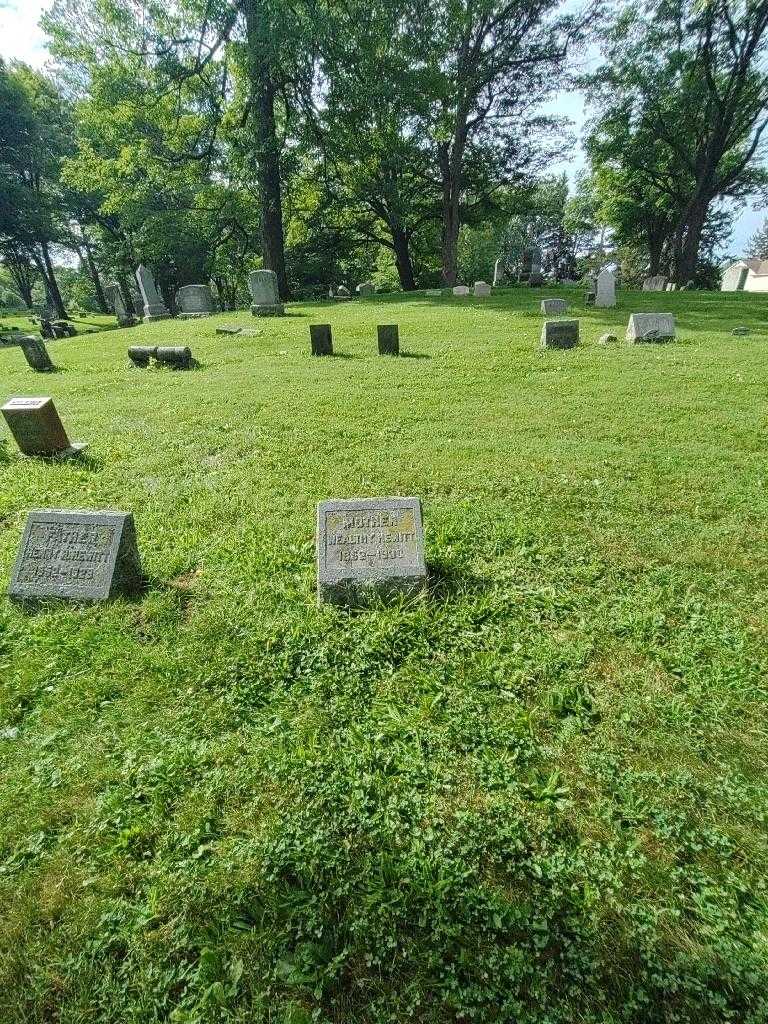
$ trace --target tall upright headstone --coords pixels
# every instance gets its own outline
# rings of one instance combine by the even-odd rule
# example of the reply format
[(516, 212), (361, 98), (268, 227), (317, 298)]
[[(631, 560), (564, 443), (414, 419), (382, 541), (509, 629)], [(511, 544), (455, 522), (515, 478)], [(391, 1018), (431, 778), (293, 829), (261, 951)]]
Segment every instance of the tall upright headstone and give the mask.
[(607, 269), (603, 269), (597, 277), (595, 291), (596, 295), (595, 306), (603, 308), (610, 308), (616, 306), (616, 297), (615, 278), (612, 272)]
[(506, 277), (505, 270), (505, 261), (503, 257), (496, 260), (494, 267), (493, 287), (497, 287), (503, 283)]
[(416, 594), (424, 591), (427, 582), (421, 504), (417, 497), (390, 497), (386, 498), (333, 500), (320, 502), (317, 508), (316, 557), (318, 603), (328, 602), (347, 606), (364, 603), (368, 596), (388, 597), (399, 593)]
[(79, 601), (102, 601), (121, 594), (131, 595), (141, 589), (142, 575), (132, 514), (116, 511), (52, 510), (33, 510), (28, 515), (12, 576), (9, 595), (16, 599), (60, 598)]
[(13, 397), (4, 404), (1, 411), (22, 453), (31, 456), (54, 457), (64, 458), (80, 454), (88, 445), (81, 443), (71, 443), (51, 397)]
[(249, 288), (252, 299), (251, 310), (254, 316), (264, 317), (281, 316), (285, 314), (284, 307), (279, 298), (277, 274), (270, 270), (260, 270), (249, 273)]
[(136, 278), (142, 297), (144, 309), (144, 322), (150, 322), (169, 318), (170, 314), (157, 288), (151, 270), (141, 264), (136, 271)]

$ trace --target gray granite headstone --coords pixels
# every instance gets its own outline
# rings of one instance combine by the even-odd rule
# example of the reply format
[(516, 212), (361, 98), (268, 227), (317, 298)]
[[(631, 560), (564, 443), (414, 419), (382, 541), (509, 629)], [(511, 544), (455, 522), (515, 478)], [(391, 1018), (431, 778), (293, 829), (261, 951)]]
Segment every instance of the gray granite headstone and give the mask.
[(143, 582), (132, 514), (117, 511), (55, 510), (34, 510), (28, 514), (9, 589), (10, 596), (17, 599), (61, 598), (78, 601), (103, 601), (120, 594), (130, 595), (138, 591)]
[(259, 270), (250, 272), (248, 282), (252, 300), (251, 310), (253, 315), (263, 317), (283, 316), (285, 312), (283, 304), (280, 302), (277, 275), (273, 270)]
[(644, 279), (642, 291), (664, 291), (667, 283), (667, 277), (664, 275), (655, 275)]
[(350, 606), (365, 602), (366, 597), (374, 595), (385, 597), (398, 593), (415, 594), (425, 591), (427, 577), (424, 550), (424, 539), (420, 498), (412, 497), (387, 497), (370, 499), (328, 500), (318, 504), (316, 544), (318, 601)]
[(560, 321), (546, 321), (542, 327), (541, 340), (542, 347), (564, 349), (571, 348), (579, 344), (579, 320), (562, 320)]
[(567, 304), (566, 300), (556, 298), (551, 299), (546, 299), (541, 301), (541, 313), (545, 315), (556, 315), (564, 313), (567, 311)]
[(482, 280), (475, 282), (473, 291), (474, 297), (487, 297), (491, 296), (492, 292), (491, 286)]
[(505, 270), (505, 262), (504, 258), (500, 258), (495, 261), (494, 270), (493, 287), (498, 287), (504, 282), (506, 277)]
[(674, 315), (670, 313), (645, 312), (631, 314), (626, 334), (626, 340), (633, 343), (652, 342), (661, 342), (673, 340), (676, 336), (675, 321)]
[(399, 355), (399, 330), (398, 325), (379, 325), (377, 329), (378, 339), (378, 351), (380, 355)]
[(210, 286), (203, 284), (194, 284), (181, 287), (177, 292), (176, 299), (182, 319), (199, 318), (211, 315), (214, 311), (214, 301)]
[(1, 411), (22, 453), (30, 456), (53, 457), (64, 458), (77, 455), (88, 446), (79, 442), (71, 443), (51, 397), (13, 397), (4, 404)]
[(43, 341), (33, 336), (24, 336), (19, 339), (19, 344), (29, 366), (34, 370), (41, 372), (49, 372), (55, 369), (45, 345)]
[(333, 355), (332, 334), (331, 325), (325, 324), (310, 325), (311, 354), (315, 356), (328, 356)]
[(136, 278), (142, 297), (144, 308), (144, 317), (145, 323), (169, 318), (170, 314), (157, 288), (151, 270), (141, 264), (136, 271)]
[(361, 297), (368, 297), (375, 294), (375, 285), (371, 281), (367, 282), (364, 282), (357, 286), (357, 294)]
[(105, 293), (108, 301), (111, 305), (116, 316), (120, 327), (129, 327), (134, 326), (136, 322), (133, 316), (129, 314), (119, 285), (115, 283), (105, 286)]
[(466, 286), (459, 285), (452, 288), (453, 295), (459, 297), (467, 297), (470, 293), (470, 289)]
[(595, 290), (596, 294), (596, 298), (595, 305), (600, 308), (608, 308), (615, 307), (616, 303), (616, 291), (615, 278), (612, 272), (607, 269), (603, 269), (597, 277)]

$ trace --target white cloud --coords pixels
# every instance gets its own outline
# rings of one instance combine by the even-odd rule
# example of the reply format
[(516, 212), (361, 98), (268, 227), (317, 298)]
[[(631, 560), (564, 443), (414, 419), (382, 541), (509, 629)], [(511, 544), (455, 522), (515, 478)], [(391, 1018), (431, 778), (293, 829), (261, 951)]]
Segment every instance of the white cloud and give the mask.
[(36, 67), (42, 67), (48, 59), (44, 36), (38, 25), (41, 14), (52, 6), (53, 0), (0, 0), (0, 57), (6, 60), (19, 59)]

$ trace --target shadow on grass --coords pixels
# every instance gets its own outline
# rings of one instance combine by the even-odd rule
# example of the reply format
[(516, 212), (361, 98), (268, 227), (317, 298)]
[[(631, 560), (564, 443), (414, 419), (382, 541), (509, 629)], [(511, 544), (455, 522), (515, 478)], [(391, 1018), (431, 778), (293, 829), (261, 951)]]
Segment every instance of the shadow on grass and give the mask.
[(429, 354), (404, 351), (399, 352), (399, 357), (405, 359), (426, 360), (433, 359)]

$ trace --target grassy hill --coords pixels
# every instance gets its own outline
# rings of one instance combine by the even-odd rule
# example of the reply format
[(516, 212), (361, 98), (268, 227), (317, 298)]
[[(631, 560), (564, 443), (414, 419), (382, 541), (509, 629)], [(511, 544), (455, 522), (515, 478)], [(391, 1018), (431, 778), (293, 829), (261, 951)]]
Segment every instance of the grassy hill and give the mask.
[[(479, 1021), (533, 1024), (765, 1021), (767, 952), (766, 749), (768, 522), (766, 298), (756, 295), (623, 293), (615, 310), (580, 310), (582, 346), (574, 351), (541, 351), (538, 291), (511, 290), (485, 301), (390, 296), (343, 305), (297, 304), (283, 320), (254, 321), (246, 312), (48, 343), (60, 373), (35, 376), (16, 349), (0, 350), (1, 394), (52, 394), (72, 439), (91, 442), (87, 460), (60, 464), (19, 458), (12, 440), (0, 448), (0, 582), (6, 587), (26, 513), (32, 506), (133, 510), (149, 590), (139, 600), (87, 607), (53, 603), (33, 610), (0, 601), (0, 1020), (11, 1022), (354, 1023)], [(428, 600), (353, 614), (314, 604), (314, 506), (323, 497), (421, 495), (431, 584)], [(630, 310), (674, 311), (680, 340), (666, 346), (597, 345), (606, 329), (623, 336)], [(129, 369), (125, 348), (142, 343), (189, 344), (202, 365), (191, 373)], [(337, 358), (310, 358), (308, 324), (332, 322)], [(377, 357), (375, 324), (395, 323), (407, 359)], [(258, 337), (216, 337), (216, 324), (235, 322), (259, 329)]]

